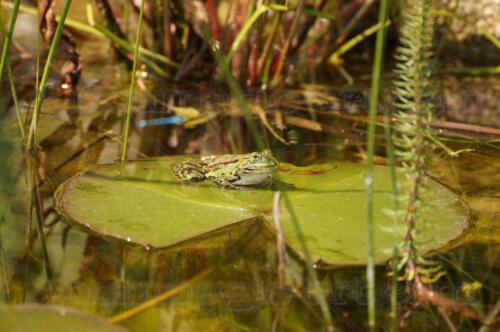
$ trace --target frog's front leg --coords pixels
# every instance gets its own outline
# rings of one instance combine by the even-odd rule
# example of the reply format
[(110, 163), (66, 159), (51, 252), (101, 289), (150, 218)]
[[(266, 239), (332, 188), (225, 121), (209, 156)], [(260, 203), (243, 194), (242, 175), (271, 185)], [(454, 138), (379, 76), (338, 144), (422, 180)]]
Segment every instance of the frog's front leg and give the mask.
[(185, 161), (180, 163), (174, 168), (173, 173), (175, 177), (184, 182), (198, 182), (202, 181), (206, 179), (205, 175), (203, 171), (200, 167), (199, 164), (191, 161)]

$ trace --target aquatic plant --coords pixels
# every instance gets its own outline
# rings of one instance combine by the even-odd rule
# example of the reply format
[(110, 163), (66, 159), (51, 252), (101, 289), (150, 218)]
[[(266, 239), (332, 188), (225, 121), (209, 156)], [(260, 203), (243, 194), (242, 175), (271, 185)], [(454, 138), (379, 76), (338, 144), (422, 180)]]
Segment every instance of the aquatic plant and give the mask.
[(395, 71), (398, 77), (394, 84), (394, 93), (396, 98), (394, 105), (398, 110), (396, 115), (398, 122), (395, 127), (396, 133), (394, 140), (397, 149), (396, 154), (402, 164), (407, 179), (404, 184), (406, 195), (402, 195), (405, 208), (404, 213), (399, 214), (404, 218), (406, 230), (402, 244), (401, 257), (398, 268), (405, 271), (401, 279), (414, 284), (417, 297), (426, 296), (428, 289), (427, 284), (437, 280), (444, 273), (439, 265), (422, 257), (419, 251), (417, 229), (428, 226), (426, 221), (419, 212), (422, 203), (421, 198), (421, 193), (425, 186), (424, 179), (427, 173), (426, 165), (430, 154), (434, 148), (433, 144), (430, 123), (433, 113), (438, 107), (437, 102), (439, 88), (433, 76), (433, 71), (435, 67), (435, 60), (433, 51), (434, 31), (434, 16), (432, 12), (433, 2), (429, 0), (418, 0), (407, 3), (404, 13), (404, 23), (401, 33), (400, 44), (396, 57), (398, 62)]

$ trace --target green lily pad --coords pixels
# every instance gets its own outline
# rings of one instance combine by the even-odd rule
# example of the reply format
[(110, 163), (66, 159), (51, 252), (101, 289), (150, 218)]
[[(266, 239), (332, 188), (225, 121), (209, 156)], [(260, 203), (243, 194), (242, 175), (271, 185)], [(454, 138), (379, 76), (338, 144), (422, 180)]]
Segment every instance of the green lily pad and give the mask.
[[(367, 259), (366, 201), (364, 164), (338, 163), (334, 164), (316, 165), (300, 169), (292, 166), (289, 170), (281, 166), (282, 178), (303, 188), (311, 188), (310, 191), (289, 192), (290, 201), (313, 258), (331, 264), (365, 264)], [(442, 185), (427, 177), (424, 182), (425, 187), (420, 193), (423, 202), (418, 212), (426, 222), (425, 226), (417, 225), (417, 240), (422, 253), (443, 247), (452, 240), (460, 236), (468, 224), (469, 215), (466, 207), (455, 195)], [(380, 166), (374, 169), (374, 219), (375, 261), (380, 262), (392, 256), (394, 235), (398, 241), (404, 236), (405, 228), (402, 222), (394, 227), (393, 212), (394, 207), (389, 168)], [(282, 202), (281, 207), (281, 220), (283, 232), (289, 244), (300, 252), (298, 237), (289, 212)], [(398, 181), (404, 181), (402, 175)]]
[(84, 313), (68, 307), (28, 304), (30, 305), (22, 305), (10, 306), (0, 305), (0, 331), (19, 332), (31, 331), (44, 332), (65, 332), (69, 331), (76, 332), (126, 332), (128, 330), (120, 326), (111, 324), (103, 318)]
[[(250, 188), (239, 190), (226, 189), (207, 182), (186, 185), (179, 182), (172, 174), (173, 167), (186, 157), (167, 157), (158, 159), (107, 165), (80, 173), (61, 185), (55, 195), (57, 210), (67, 221), (101, 236), (119, 239), (151, 248), (165, 248), (245, 220), (258, 216), (265, 216), (271, 223), (273, 188)], [(280, 164), (278, 172), (309, 248), (315, 260), (322, 260), (331, 264), (366, 264), (366, 238), (364, 165), (349, 163), (331, 163), (298, 168), (290, 164)], [(461, 234), (468, 224), (468, 215), (464, 206), (452, 193), (436, 182), (428, 179), (423, 193), (424, 203), (422, 214), (432, 227), (418, 230), (422, 250), (438, 249)], [(393, 236), (402, 237), (405, 226), (393, 227), (393, 218), (386, 213), (393, 207), (393, 201), (388, 168), (376, 166), (374, 183), (375, 193), (375, 221), (376, 261), (383, 261), (391, 256)], [(281, 224), (288, 244), (300, 253), (296, 231), (289, 213), (282, 200), (281, 209)]]

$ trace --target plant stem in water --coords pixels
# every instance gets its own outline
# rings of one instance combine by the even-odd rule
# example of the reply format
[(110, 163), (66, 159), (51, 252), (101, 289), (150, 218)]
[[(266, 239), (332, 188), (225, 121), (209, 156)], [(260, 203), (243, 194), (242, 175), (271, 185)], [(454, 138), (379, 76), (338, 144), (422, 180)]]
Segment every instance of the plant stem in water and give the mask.
[(62, 31), (64, 24), (72, 0), (66, 0), (65, 5), (61, 14), (60, 20), (55, 31), (49, 51), (39, 87), (38, 90), (35, 107), (33, 115), (31, 122), (29, 134), (27, 143), (28, 147), (32, 146), (36, 146), (37, 143), (36, 138), (37, 124), (42, 104), (46, 89), (46, 85), (50, 72)]
[(375, 142), (376, 114), (377, 114), (379, 92), (381, 75), (383, 66), (384, 50), (385, 46), (385, 23), (387, 19), (388, 0), (382, 0), (379, 9), (379, 24), (384, 27), (378, 30), (376, 40), (375, 57), (373, 66), (369, 116), (369, 122), (367, 142), (367, 172), (365, 181), (367, 198), (366, 197), (367, 232), (368, 236), (367, 241), (368, 253), (367, 251), (368, 263), (366, 268), (367, 280), (368, 316), (368, 323), (370, 331), (375, 331), (376, 322), (375, 321), (375, 272), (374, 251), (373, 208), (373, 177)]
[(1, 57), (0, 62), (0, 92), (1, 90), (4, 77), (4, 71), (6, 66), (8, 62), (8, 54), (17, 17), (19, 9), (20, 4), (21, 0), (16, 0), (13, 7), (8, 29), (7, 34), (4, 41), (4, 46)]
[(141, 33), (143, 16), (144, 8), (144, 1), (146, 0), (141, 0), (141, 4), (138, 23), (136, 41), (134, 53), (134, 59), (131, 77), (127, 115), (125, 133), (124, 142), (121, 161), (124, 162), (126, 158), (126, 153), (127, 149), (128, 139), (130, 128), (131, 111), (132, 107), (133, 96), (135, 84), (135, 80), (137, 64), (139, 47), (140, 37)]
[(13, 99), (17, 118), (20, 129), (21, 136), (23, 140), (23, 142), (26, 138), (24, 121), (23, 121), (20, 108), (19, 105), (16, 91), (13, 78), (12, 71), (9, 61), (7, 61), (7, 65), (6, 66), (8, 75), (9, 83), (11, 88), (12, 98)]

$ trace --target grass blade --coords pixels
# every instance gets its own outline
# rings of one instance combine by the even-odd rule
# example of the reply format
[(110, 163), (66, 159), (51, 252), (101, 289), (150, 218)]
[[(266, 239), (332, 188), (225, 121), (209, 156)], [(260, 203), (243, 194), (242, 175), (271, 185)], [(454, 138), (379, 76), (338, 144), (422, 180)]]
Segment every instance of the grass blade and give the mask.
[(36, 139), (37, 124), (46, 89), (46, 85), (51, 69), (52, 65), (60, 38), (66, 17), (69, 11), (71, 0), (66, 0), (60, 19), (53, 37), (42, 76), (38, 90), (34, 112), (31, 122), (27, 144), (29, 147), (37, 144)]
[(23, 142), (26, 138), (25, 130), (25, 126), (24, 122), (22, 118), (21, 111), (19, 105), (16, 91), (13, 78), (12, 71), (9, 61), (7, 61), (7, 65), (6, 65), (8, 76), (9, 82), (11, 89), (12, 96), (14, 103), (15, 108), (18, 122), (20, 128), (21, 136), (23, 140)]
[(382, 0), (379, 9), (379, 24), (384, 27), (377, 32), (375, 56), (372, 74), (372, 79), (369, 114), (369, 122), (367, 142), (367, 161), (366, 188), (367, 230), (368, 262), (366, 270), (367, 278), (368, 318), (368, 324), (371, 331), (374, 331), (376, 326), (375, 317), (375, 265), (374, 261), (373, 206), (373, 173), (374, 163), (375, 139), (376, 115), (377, 113), (381, 74), (382, 73), (385, 43), (385, 23), (387, 20), (387, 12), (389, 0)]
[(143, 16), (144, 10), (144, 1), (146, 0), (141, 0), (141, 4), (139, 16), (134, 54), (134, 59), (132, 71), (131, 75), (131, 79), (129, 97), (126, 124), (124, 142), (121, 161), (125, 161), (126, 157), (127, 147), (128, 143), (128, 139), (130, 128), (131, 113), (134, 89), (138, 55), (139, 51), (139, 45), (142, 27)]
[[(399, 220), (398, 213), (399, 208), (398, 199), (398, 194), (396, 176), (395, 157), (394, 146), (392, 140), (392, 136), (390, 122), (390, 116), (388, 108), (384, 106), (384, 120), (385, 122), (384, 131), (386, 139), (386, 152), (389, 163), (391, 178), (391, 185), (393, 194), (394, 208), (394, 229), (397, 229), (398, 221)], [(394, 233), (393, 240), (392, 274), (391, 281), (391, 309), (390, 313), (391, 321), (391, 331), (397, 331), (397, 294), (398, 272), (397, 268), (399, 255), (398, 252), (398, 237)]]
[[(0, 273), (4, 288), (4, 297), (6, 303), (10, 300), (10, 291), (8, 279), (7, 266), (7, 262), (1, 236), (0, 237)], [(4, 222), (3, 217), (2, 218), (1, 222)]]
[(4, 46), (1, 57), (0, 62), (0, 92), (1, 90), (4, 77), (4, 71), (8, 61), (8, 54), (17, 17), (21, 0), (16, 0), (14, 3), (10, 20), (8, 31), (4, 41)]

